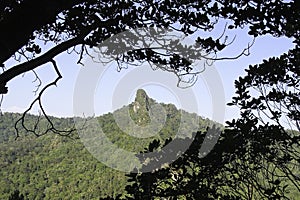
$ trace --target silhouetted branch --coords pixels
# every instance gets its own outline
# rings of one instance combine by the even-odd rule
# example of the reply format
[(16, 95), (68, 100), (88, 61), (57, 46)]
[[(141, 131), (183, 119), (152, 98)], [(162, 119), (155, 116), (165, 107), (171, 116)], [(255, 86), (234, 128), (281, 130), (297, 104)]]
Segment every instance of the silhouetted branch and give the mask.
[[(5, 87), (6, 83), (15, 77), (21, 74), (34, 69), (48, 62), (51, 62), (52, 59), (59, 54), (65, 51), (71, 47), (75, 46), (84, 42), (84, 37), (88, 34), (84, 34), (77, 37), (71, 39), (60, 44), (59, 44), (51, 49), (47, 52), (40, 56), (36, 58), (15, 66), (5, 71), (1, 74), (0, 75), (0, 92), (2, 91), (2, 87)], [(1, 92), (0, 94), (2, 94), (5, 92)]]
[[(37, 136), (45, 135), (46, 134), (50, 132), (52, 132), (59, 135), (66, 136), (70, 135), (71, 134), (76, 131), (74, 123), (73, 127), (68, 130), (60, 130), (56, 129), (52, 121), (48, 115), (47, 114), (42, 104), (42, 97), (44, 93), (49, 87), (53, 86), (57, 86), (57, 83), (62, 77), (58, 68), (55, 61), (51, 59), (50, 63), (51, 62), (55, 71), (57, 75), (57, 78), (52, 82), (43, 87), (36, 98), (33, 101), (30, 105), (28, 109), (22, 114), (21, 118), (17, 120), (15, 124), (16, 134), (16, 138), (20, 137), (19, 136), (19, 131), (18, 124), (21, 123), (22, 128), (24, 128), (27, 132), (32, 133)], [(37, 103), (41, 111), (41, 113), (43, 117), (46, 121), (47, 123), (47, 127), (39, 133), (39, 124), (41, 120), (41, 115), (39, 115), (37, 120), (33, 128), (28, 128), (25, 123), (25, 118), (27, 114), (31, 111), (33, 107), (36, 103)]]

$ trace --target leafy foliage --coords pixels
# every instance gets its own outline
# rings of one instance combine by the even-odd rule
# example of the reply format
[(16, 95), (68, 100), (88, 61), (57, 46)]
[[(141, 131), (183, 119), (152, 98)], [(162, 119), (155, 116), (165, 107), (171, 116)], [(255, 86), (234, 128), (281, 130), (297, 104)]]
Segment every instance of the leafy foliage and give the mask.
[[(207, 132), (202, 133), (200, 132), (196, 133), (193, 138), (181, 138), (176, 141), (177, 145), (189, 143), (187, 140), (193, 140), (187, 151), (178, 159), (163, 168), (147, 173), (134, 173), (128, 174), (129, 178), (125, 195), (120, 195), (113, 199), (214, 199), (296, 199), (300, 192), (297, 187), (299, 184), (299, 179), (290, 179), (274, 161), (266, 160), (261, 149), (253, 149), (247, 144), (248, 140), (243, 138), (239, 133), (232, 130), (225, 129), (218, 143), (212, 151), (205, 157), (200, 157), (204, 137)], [(161, 157), (156, 157), (143, 167), (146, 167), (158, 159), (164, 159), (164, 157), (169, 156), (167, 152)], [(289, 165), (290, 173), (298, 176), (298, 168), (294, 168), (293, 165)], [(149, 150), (158, 147), (158, 143), (154, 142), (149, 145)], [(213, 126), (209, 131), (221, 131)], [(294, 181), (298, 184), (293, 186)], [(111, 199), (109, 197), (102, 199)], [(168, 140), (165, 145), (169, 142)]]
[[(294, 172), (299, 171), (299, 158), (300, 154), (299, 147), (299, 113), (300, 115), (299, 86), (300, 74), (299, 67), (300, 63), (299, 54), (299, 44), (296, 47), (278, 58), (271, 58), (258, 65), (250, 66), (245, 77), (241, 77), (235, 82), (236, 88), (236, 95), (230, 105), (238, 106), (241, 112), (241, 118), (228, 122), (229, 128), (238, 132), (245, 140), (249, 157), (246, 157), (245, 162), (251, 161), (256, 168), (254, 169), (263, 171), (263, 178), (269, 180), (270, 188), (260, 191), (261, 194), (268, 195), (273, 199), (280, 198), (287, 186), (283, 184), (281, 178), (289, 179), (292, 185), (300, 192), (299, 181), (299, 174)], [(252, 174), (251, 170), (245, 169), (245, 173)], [(257, 181), (257, 185), (264, 185)], [(283, 191), (278, 191), (281, 186)]]
[[(258, 65), (250, 66), (246, 76), (236, 81), (236, 94), (231, 104), (239, 107), (241, 111), (241, 118), (229, 122), (216, 147), (209, 155), (199, 158), (199, 147), (203, 140), (203, 133), (197, 133), (188, 151), (179, 159), (164, 168), (149, 173), (137, 174), (129, 174), (132, 184), (126, 187), (127, 194), (116, 196), (120, 192), (110, 188), (108, 183), (99, 181), (99, 177), (94, 176), (95, 172), (103, 173), (103, 166), (92, 162), (92, 158), (88, 157), (81, 144), (66, 138), (57, 138), (50, 140), (51, 135), (32, 140), (32, 136), (22, 132), (23, 138), (17, 143), (12, 141), (11, 132), (6, 126), (17, 114), (6, 114), (1, 117), (1, 166), (1, 194), (3, 198), (26, 198), (30, 199), (55, 198), (90, 199), (108, 195), (112, 198), (143, 199), (159, 198), (180, 199), (215, 199), (219, 198), (232, 199), (285, 199), (299, 196), (299, 132), (285, 129), (286, 122), (291, 128), (299, 129), (299, 51), (300, 25), (299, 1), (276, 1), (270, 0), (258, 1), (221, 0), (217, 1), (172, 1), (168, 0), (158, 1), (148, 0), (144, 1), (110, 0), (103, 1), (93, 0), (52, 1), (46, 0), (9, 0), (0, 2), (0, 26), (4, 31), (0, 31), (0, 63), (4, 70), (0, 75), (0, 94), (8, 93), (6, 85), (13, 78), (25, 72), (32, 70), (48, 62), (52, 63), (58, 76), (56, 80), (41, 90), (39, 96), (35, 101), (41, 105), (41, 96), (48, 86), (55, 85), (61, 76), (54, 60), (55, 56), (71, 48), (79, 54), (78, 64), (85, 53), (89, 54), (86, 47), (95, 47), (108, 38), (121, 32), (143, 27), (169, 28), (191, 37), (197, 31), (211, 31), (220, 19), (228, 20), (230, 30), (245, 26), (249, 28), (249, 35), (256, 37), (269, 34), (275, 37), (284, 36), (294, 39), (295, 48), (277, 58), (271, 58)], [(180, 76), (180, 72), (189, 74), (192, 70), (189, 61), (179, 56), (179, 47), (172, 53), (165, 54), (150, 48), (133, 50), (125, 52), (118, 50), (138, 44), (138, 40), (130, 41), (126, 38), (122, 41), (115, 41), (114, 49), (108, 49), (108, 54), (113, 57), (118, 64), (133, 64), (138, 61), (159, 65), (164, 65), (163, 70), (171, 71)], [(121, 131), (115, 126), (111, 113), (98, 119), (104, 130), (110, 133), (109, 138), (123, 146), (139, 151), (151, 141), (144, 140), (141, 146), (133, 146), (131, 137), (127, 135), (120, 136)], [(196, 42), (201, 42), (182, 49), (196, 52), (204, 50), (209, 54), (215, 54), (224, 49), (228, 44), (226, 39), (197, 37)], [(177, 129), (178, 112), (171, 112), (164, 128), (145, 151), (159, 150), (160, 140), (164, 140)], [(147, 113), (148, 105), (140, 102), (143, 109), (135, 112), (136, 105), (132, 105), (130, 115), (140, 124), (146, 126), (152, 116)], [(124, 185), (124, 177), (114, 172), (112, 178), (108, 178), (110, 173), (104, 173), (105, 180), (116, 180), (119, 186)], [(4, 69), (4, 64), (12, 55), (20, 62), (25, 59), (24, 63)], [(54, 121), (63, 128), (71, 120), (51, 118), (48, 122)], [(48, 52), (38, 45), (38, 39), (53, 45)], [(29, 116), (28, 124), (36, 132), (35, 116)], [(178, 144), (186, 143), (189, 138), (182, 137), (175, 139)], [(172, 105), (162, 105), (169, 110), (175, 110)], [(189, 128), (185, 126), (187, 134), (191, 134)], [(81, 45), (79, 52), (74, 47)], [(34, 5), (40, 9), (32, 11)], [(195, 54), (188, 59), (194, 59)], [(162, 159), (164, 154), (156, 159)], [(154, 157), (150, 162), (156, 162)], [(102, 195), (99, 191), (106, 191)], [(74, 162), (79, 157), (80, 161)]]
[[(4, 113), (0, 120), (1, 137), (0, 142), (0, 176), (3, 177), (0, 181), (0, 199), (7, 199), (11, 196), (17, 196), (13, 192), (18, 189), (20, 196), (23, 195), (24, 199), (97, 199), (108, 195), (114, 197), (123, 192), (127, 182), (127, 179), (124, 173), (108, 168), (93, 157), (87, 150), (81, 142), (76, 132), (68, 137), (63, 137), (53, 134), (48, 134), (40, 137), (36, 137), (30, 133), (26, 133), (24, 129), (20, 129), (20, 135), (15, 141), (15, 132), (13, 127), (11, 127), (15, 119), (20, 117), (20, 114), (8, 113)], [(120, 110), (128, 108), (133, 113), (132, 106), (138, 102), (142, 105), (146, 98), (152, 105), (157, 104), (153, 99), (149, 98), (144, 91), (139, 90), (135, 102), (112, 113), (97, 117), (100, 126), (106, 135), (112, 142), (120, 147), (129, 151), (136, 152), (143, 151), (154, 139), (163, 141), (168, 138), (173, 137), (182, 111), (176, 109), (175, 105), (167, 104), (159, 104), (165, 108), (168, 116), (165, 125), (155, 136), (148, 138), (136, 138), (127, 134), (119, 128), (114, 119), (114, 115), (122, 115), (118, 117), (124, 120), (128, 120), (126, 115)], [(69, 118), (57, 118), (53, 117), (51, 119), (57, 128), (63, 129), (68, 126), (73, 120)], [(28, 115), (26, 119), (28, 126), (34, 125), (39, 116)], [(206, 126), (210, 126), (213, 122), (208, 120), (200, 119), (200, 130), (204, 130)], [(137, 120), (144, 117), (148, 111), (142, 106), (140, 112), (134, 114)], [(111, 155), (115, 160), (124, 160), (117, 155)], [(97, 127), (85, 127), (90, 130), (95, 131)], [(189, 127), (185, 127), (186, 132), (192, 131)], [(195, 117), (194, 114), (190, 114), (191, 120)]]
[[(189, 36), (200, 30), (205, 32), (213, 30), (221, 19), (227, 20), (229, 24), (228, 29), (234, 29), (249, 26), (249, 35), (256, 37), (262, 35), (271, 34), (275, 36), (285, 36), (299, 40), (299, 6), (297, 1), (276, 1), (268, 0), (260, 2), (255, 1), (221, 0), (216, 2), (208, 0), (204, 1), (172, 1), (168, 0), (158, 1), (149, 0), (143, 1), (111, 0), (100, 1), (96, 0), (52, 1), (46, 0), (42, 1), (36, 0), (29, 2), (22, 0), (11, 0), (0, 2), (0, 26), (7, 31), (0, 32), (0, 47), (1, 51), (0, 60), (1, 65), (13, 55), (19, 61), (25, 58), (25, 64), (20, 66), (12, 66), (10, 70), (0, 75), (0, 93), (7, 93), (6, 83), (16, 76), (36, 68), (47, 62), (53, 62), (55, 56), (74, 47), (74, 51), (79, 52), (79, 64), (87, 51), (86, 46), (95, 47), (107, 39), (119, 33), (137, 28), (150, 27), (172, 29)], [(126, 38), (122, 41), (116, 41), (110, 54), (117, 55), (116, 61), (131, 63), (137, 60), (147, 61), (154, 64), (163, 64), (166, 70), (176, 72), (182, 71), (187, 73), (191, 71), (191, 63), (181, 58), (176, 51), (162, 56), (160, 52), (152, 48), (138, 49), (125, 53), (119, 50), (136, 44), (140, 41), (137, 36), (135, 41), (131, 41)], [(193, 50), (204, 50), (212, 53), (216, 53), (224, 49), (228, 44), (227, 39), (209, 37), (205, 38), (198, 36), (196, 40), (201, 43), (187, 47)], [(38, 39), (52, 45), (52, 51), (46, 52), (39, 46)], [(26, 23), (20, 22), (17, 16), (23, 16)], [(41, 9), (31, 11), (34, 4)], [(81, 50), (76, 50), (75, 45), (81, 45)], [(44, 55), (36, 59), (36, 54)]]
[[(242, 199), (297, 199), (300, 192), (299, 156), (300, 158), (299, 133), (299, 78), (300, 72), (299, 47), (298, 45), (293, 49), (278, 58), (271, 58), (258, 65), (250, 66), (245, 77), (241, 77), (235, 82), (236, 88), (236, 95), (229, 105), (239, 106), (241, 117), (231, 121), (225, 129), (212, 152), (203, 158), (200, 151), (203, 140), (203, 134), (198, 132), (189, 149), (183, 156), (165, 168), (152, 171), (151, 173), (129, 174), (130, 182), (126, 188), (127, 194), (116, 199)], [(185, 139), (180, 139), (182, 143), (186, 143)]]

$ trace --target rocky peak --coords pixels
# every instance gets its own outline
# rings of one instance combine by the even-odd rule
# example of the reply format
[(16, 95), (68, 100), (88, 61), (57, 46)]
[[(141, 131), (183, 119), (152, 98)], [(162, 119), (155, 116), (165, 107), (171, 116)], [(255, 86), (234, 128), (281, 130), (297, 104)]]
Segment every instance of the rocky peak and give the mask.
[(136, 123), (141, 124), (146, 124), (149, 122), (150, 122), (149, 112), (150, 110), (150, 106), (155, 103), (155, 100), (151, 99), (143, 89), (138, 89), (136, 93), (135, 101), (131, 104), (131, 116)]
[(135, 100), (133, 104), (133, 108), (135, 113), (136, 113), (138, 109), (139, 110), (141, 109), (145, 111), (149, 111), (150, 105), (150, 99), (147, 94), (143, 89), (138, 89), (136, 95)]

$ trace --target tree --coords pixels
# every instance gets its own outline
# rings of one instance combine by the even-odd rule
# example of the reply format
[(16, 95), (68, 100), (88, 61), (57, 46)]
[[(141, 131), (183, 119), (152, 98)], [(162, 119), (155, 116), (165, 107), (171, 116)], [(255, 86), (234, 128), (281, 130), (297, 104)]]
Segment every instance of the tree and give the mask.
[[(209, 131), (205, 133), (198, 132), (191, 138), (181, 138), (176, 141), (167, 140), (163, 146), (175, 141), (176, 147), (192, 142), (188, 149), (177, 159), (170, 163), (163, 162), (166, 157), (173, 157), (169, 154), (179, 154), (180, 148), (161, 151), (160, 142), (153, 141), (143, 153), (159, 151), (155, 157), (149, 158), (140, 157), (141, 163), (148, 159), (148, 163), (143, 165), (141, 171), (157, 165), (158, 168), (147, 173), (139, 173), (135, 171), (129, 174), (129, 181), (126, 187), (127, 193), (116, 197), (115, 199), (245, 199), (249, 200), (256, 199), (294, 199), (295, 195), (300, 193), (299, 163), (300, 149), (299, 116), (300, 112), (299, 91), (299, 53), (295, 53), (297, 48), (278, 58), (271, 58), (259, 65), (251, 66), (246, 76), (236, 81), (236, 95), (230, 105), (240, 106), (241, 117), (228, 123), (227, 127), (223, 132), (213, 150), (206, 156), (202, 157), (201, 146), (204, 141), (204, 137)], [(258, 91), (258, 95), (251, 97), (248, 93), (252, 90)], [(287, 124), (292, 128), (288, 130), (283, 123)], [(212, 132), (218, 132), (217, 128), (212, 128)], [(111, 196), (103, 199), (113, 199)]]
[[(4, 71), (0, 76), (0, 95), (8, 92), (6, 84), (15, 77), (27, 71), (33, 71), (39, 79), (34, 70), (45, 63), (52, 63), (59, 78), (39, 90), (39, 94), (30, 107), (36, 102), (40, 103), (42, 112), (50, 126), (44, 133), (51, 131), (59, 133), (45, 113), (41, 103), (41, 96), (48, 87), (55, 85), (61, 77), (54, 57), (70, 49), (78, 52), (78, 64), (89, 52), (88, 47), (96, 47), (110, 37), (125, 31), (143, 27), (169, 28), (190, 36), (200, 31), (211, 31), (220, 20), (227, 20), (228, 25), (223, 29), (233, 29), (245, 26), (249, 27), (249, 34), (255, 38), (263, 35), (270, 34), (275, 37), (285, 36), (294, 39), (295, 48), (277, 58), (271, 58), (258, 65), (250, 66), (246, 76), (236, 81), (237, 95), (231, 104), (239, 107), (241, 111), (241, 118), (228, 122), (228, 127), (211, 153), (202, 159), (198, 157), (201, 142), (204, 136), (200, 133), (196, 134), (191, 146), (185, 154), (165, 168), (146, 174), (131, 174), (133, 184), (127, 187), (129, 198), (140, 199), (150, 195), (162, 197), (176, 198), (183, 195), (193, 198), (201, 196), (207, 199), (223, 198), (236, 199), (241, 197), (245, 199), (261, 198), (270, 199), (288, 198), (286, 191), (289, 185), (293, 185), (299, 193), (299, 177), (295, 172), (299, 164), (299, 132), (286, 130), (284, 123), (299, 130), (299, 52), (300, 24), (299, 1), (294, 0), (288, 1), (279, 0), (251, 1), (226, 0), (212, 1), (194, 1), (190, 0), (178, 1), (165, 0), (161, 1), (93, 0), (5, 0), (0, 3), (0, 25), (1, 29), (0, 36), (0, 63)], [(163, 54), (149, 47), (142, 49), (135, 49), (124, 52), (113, 49), (109, 52), (119, 64), (126, 63), (133, 64), (137, 61), (160, 65), (164, 65), (163, 69), (180, 75), (193, 73), (190, 61), (183, 58), (176, 52)], [(221, 51), (230, 44), (225, 37), (215, 38), (203, 38), (199, 36), (195, 41), (197, 45), (191, 45), (183, 48), (200, 49), (214, 55)], [(137, 44), (138, 40), (130, 43), (125, 39), (115, 44), (116, 49)], [(21, 62), (14, 66), (4, 66), (5, 62), (12, 57)], [(41, 46), (39, 40), (52, 45), (48, 50)], [(210, 57), (206, 59), (217, 60), (222, 58)], [(36, 134), (35, 129), (26, 129)], [(24, 127), (24, 114), (21, 121)], [(258, 96), (251, 95), (254, 90)], [(180, 139), (179, 143), (189, 139)], [(246, 54), (248, 47), (241, 54)], [(32, 11), (33, 6), (39, 8)], [(151, 150), (156, 146), (153, 142)]]
[[(258, 65), (250, 66), (245, 77), (242, 77), (235, 81), (236, 89), (236, 95), (229, 105), (234, 105), (239, 107), (241, 114), (240, 118), (228, 123), (230, 129), (239, 132), (247, 142), (248, 150), (253, 158), (261, 160), (254, 165), (263, 172), (262, 177), (275, 185), (264, 192), (264, 194), (273, 195), (272, 198), (280, 198), (279, 194), (275, 195), (275, 191), (280, 187), (287, 187), (292, 184), (296, 189), (300, 193), (299, 176), (298, 169), (299, 171), (300, 142), (299, 126), (300, 120), (300, 102), (299, 98), (300, 94), (299, 86), (300, 74), (299, 66), (300, 64), (298, 43), (295, 48), (287, 53), (277, 58), (271, 58)], [(252, 174), (251, 169), (244, 168), (247, 174)]]
[[(299, 42), (299, 6), (296, 1), (277, 1), (267, 0), (262, 2), (252, 1), (223, 0), (217, 1), (172, 1), (168, 0), (160, 1), (149, 0), (145, 1), (109, 0), (102, 1), (94, 0), (72, 0), (54, 1), (44, 0), (40, 1), (18, 0), (8, 0), (0, 2), (0, 26), (3, 31), (0, 34), (0, 63), (4, 71), (0, 76), (0, 94), (5, 94), (8, 90), (6, 84), (15, 77), (30, 70), (37, 76), (37, 80), (41, 81), (34, 70), (43, 64), (51, 62), (58, 77), (53, 82), (38, 90), (39, 94), (30, 107), (37, 102), (50, 125), (49, 131), (58, 132), (52, 125), (42, 106), (41, 97), (45, 90), (49, 87), (56, 84), (61, 77), (59, 70), (55, 61), (55, 56), (70, 49), (79, 53), (78, 63), (80, 63), (83, 57), (89, 54), (88, 47), (95, 47), (100, 44), (106, 39), (121, 32), (143, 27), (168, 28), (175, 30), (189, 37), (198, 31), (211, 31), (220, 20), (228, 20), (228, 25), (224, 29), (231, 29), (249, 26), (249, 35), (256, 37), (267, 34), (271, 34), (275, 37), (284, 36), (294, 38), (295, 42)], [(176, 52), (168, 52), (162, 55), (160, 51), (148, 47), (143, 49), (132, 50), (125, 52), (113, 50), (110, 52), (118, 63), (127, 63), (132, 64), (136, 61), (148, 62), (154, 64), (164, 65), (161, 69), (173, 72), (180, 78), (182, 74), (193, 74), (191, 66), (192, 57), (187, 60), (183, 58)], [(197, 52), (204, 49), (208, 55), (216, 54), (230, 44), (225, 37), (215, 38), (210, 37), (206, 38), (199, 37), (194, 41), (198, 44), (181, 48), (189, 48)], [(13, 57), (21, 63), (14, 66), (5, 66), (4, 62)], [(133, 44), (125, 40), (115, 44), (116, 49)], [(37, 41), (43, 41), (51, 46), (48, 50)], [(247, 54), (247, 48), (234, 58)], [(221, 58), (203, 56), (207, 59), (217, 60)], [(33, 7), (39, 8), (32, 11)]]
[[(199, 151), (203, 141), (203, 134), (197, 133), (188, 150), (178, 159), (165, 168), (155, 170), (149, 173), (129, 173), (130, 181), (126, 187), (127, 193), (124, 197), (120, 195), (117, 199), (158, 199), (162, 198), (169, 199), (268, 199), (293, 199), (292, 191), (299, 194), (300, 190), (299, 167), (300, 148), (299, 143), (300, 139), (299, 128), (300, 104), (299, 97), (300, 71), (299, 46), (296, 40), (296, 47), (278, 58), (271, 58), (258, 65), (250, 66), (245, 77), (241, 77), (235, 82), (236, 95), (228, 105), (239, 106), (241, 117), (226, 123), (229, 124), (224, 131), (214, 149), (204, 159), (199, 156)], [(294, 29), (295, 33), (300, 31)]]
[[(266, 160), (265, 154), (271, 153), (274, 145), (264, 143), (263, 148), (254, 149), (241, 132), (234, 130), (226, 129), (223, 133), (216, 146), (207, 156), (203, 157), (199, 156), (202, 143), (207, 132), (202, 133), (198, 132), (192, 138), (178, 139), (177, 144), (184, 144), (189, 140), (193, 140), (187, 151), (175, 161), (169, 164), (161, 163), (164, 166), (147, 173), (132, 173), (128, 174), (129, 180), (125, 194), (121, 194), (115, 198), (109, 197), (102, 199), (245, 199), (249, 200), (256, 199), (293, 199), (294, 196), (288, 192), (294, 189), (299, 193), (299, 188), (300, 182), (299, 178), (289, 176), (297, 174), (297, 169), (291, 172), (285, 173), (281, 171), (281, 167), (277, 165), (276, 160)], [(157, 162), (160, 163), (168, 154), (160, 151), (159, 143), (153, 141), (145, 152), (156, 150), (159, 152), (158, 156), (151, 158), (151, 161), (143, 166), (144, 168)], [(218, 129), (213, 128), (209, 131), (218, 132)], [(175, 154), (179, 151), (173, 149)], [(164, 145), (172, 141), (168, 140)], [(146, 159), (142, 157), (141, 161)]]
[(235, 81), (237, 95), (233, 98), (233, 102), (229, 104), (238, 106), (242, 113), (243, 119), (251, 119), (266, 125), (269, 123), (277, 124), (282, 130), (286, 127), (300, 131), (300, 102), (299, 98), (300, 94), (300, 70), (299, 66), (300, 62), (300, 50), (298, 45), (293, 49), (277, 58), (274, 57), (264, 61), (258, 65), (250, 66), (247, 70), (247, 76), (241, 77)]
[[(299, 176), (300, 138), (299, 127), (300, 105), (299, 96), (300, 72), (299, 45), (278, 58), (271, 58), (258, 65), (250, 66), (245, 77), (241, 77), (235, 82), (236, 88), (236, 94), (229, 106), (239, 106), (241, 117), (229, 122), (213, 150), (205, 158), (199, 156), (204, 134), (198, 132), (188, 150), (178, 159), (166, 167), (147, 173), (132, 173), (128, 175), (130, 179), (126, 188), (127, 194), (123, 196), (120, 195), (117, 199), (221, 199), (294, 199), (300, 192), (300, 181)], [(187, 142), (182, 139), (182, 143)], [(149, 149), (154, 148), (149, 145)], [(163, 159), (160, 157), (155, 159)]]

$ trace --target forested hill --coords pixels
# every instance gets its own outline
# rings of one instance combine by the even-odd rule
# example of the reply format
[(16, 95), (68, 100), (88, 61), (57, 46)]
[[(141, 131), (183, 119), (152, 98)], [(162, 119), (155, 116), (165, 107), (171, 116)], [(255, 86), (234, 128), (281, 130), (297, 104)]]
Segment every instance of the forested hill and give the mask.
[[(21, 115), (14, 113), (3, 113), (0, 119), (0, 199), (8, 199), (13, 192), (17, 190), (27, 199), (98, 199), (102, 196), (114, 196), (122, 192), (126, 184), (126, 177), (124, 173), (113, 170), (107, 167), (92, 156), (84, 146), (76, 133), (68, 137), (64, 137), (53, 134), (47, 134), (38, 138), (32, 134), (26, 133), (20, 126), (20, 137), (15, 141), (15, 133), (14, 124)], [(168, 104), (158, 103), (147, 95), (144, 90), (138, 90), (135, 101), (130, 104), (114, 112), (97, 117), (99, 124), (106, 135), (109, 139), (120, 147), (137, 153), (147, 147), (149, 143), (155, 139), (164, 140), (175, 135), (177, 133), (182, 115), (193, 123), (199, 123), (199, 130), (203, 130), (214, 123), (197, 117), (198, 121), (193, 121), (197, 114), (192, 114), (179, 110), (172, 104)], [(130, 121), (126, 115), (128, 110), (133, 121), (140, 126), (149, 127), (149, 132), (154, 130), (148, 125), (153, 121), (164, 121), (164, 126), (158, 130), (158, 133), (150, 137), (138, 138), (131, 134), (126, 134), (130, 129), (130, 125), (126, 131), (119, 128), (120, 123), (126, 126)], [(52, 121), (57, 128), (62, 129), (73, 124), (73, 118), (59, 118), (51, 117)], [(38, 116), (30, 115), (26, 117), (25, 123), (29, 126), (34, 126)], [(187, 126), (182, 126), (181, 129), (188, 134), (196, 131)], [(156, 109), (155, 112), (163, 112), (156, 114), (151, 114), (151, 108), (161, 108), (165, 109)], [(167, 117), (157, 119), (156, 117), (164, 114)], [(115, 121), (115, 117), (119, 119), (118, 124)], [(92, 130), (95, 127), (85, 127)], [(115, 159), (121, 159), (116, 156)]]

